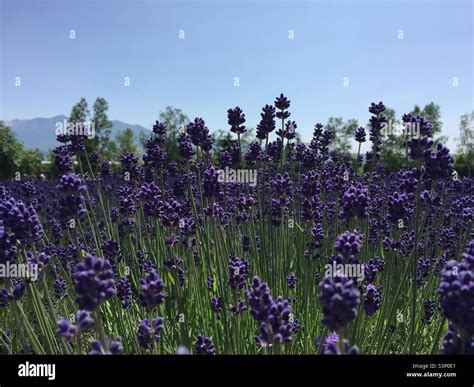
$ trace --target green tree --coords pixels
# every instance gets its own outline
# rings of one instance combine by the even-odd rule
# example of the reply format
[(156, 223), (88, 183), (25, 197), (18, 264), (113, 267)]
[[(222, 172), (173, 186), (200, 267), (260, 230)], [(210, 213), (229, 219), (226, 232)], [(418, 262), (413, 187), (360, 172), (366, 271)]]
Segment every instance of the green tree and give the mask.
[(350, 119), (345, 122), (342, 117), (330, 117), (325, 127), (325, 128), (333, 131), (335, 135), (331, 148), (341, 154), (347, 153), (351, 153), (351, 146), (354, 134), (358, 126), (358, 121), (354, 119)]
[(69, 119), (69, 122), (74, 123), (82, 123), (86, 122), (89, 116), (89, 114), (88, 105), (86, 99), (82, 97), (79, 102), (74, 105), (71, 111)]
[(458, 172), (470, 176), (473, 171), (474, 173), (474, 110), (470, 114), (468, 113), (461, 116), (459, 125), (460, 135), (458, 139), (458, 148), (455, 157), (455, 167)]
[(95, 130), (95, 138), (90, 142), (92, 145), (90, 151), (95, 150), (99, 150), (103, 156), (103, 157), (107, 158), (111, 156), (109, 148), (111, 146), (110, 133), (110, 129), (112, 126), (112, 122), (108, 118), (107, 113), (108, 107), (108, 103), (103, 97), (98, 97), (95, 101), (93, 107), (93, 112), (94, 112), (92, 120)]
[(127, 128), (124, 130), (118, 132), (115, 138), (115, 142), (117, 147), (117, 156), (119, 157), (127, 152), (131, 152), (137, 155), (137, 145), (135, 141), (135, 136), (133, 131), (131, 128)]
[[(217, 154), (225, 150), (229, 151), (232, 147), (234, 143), (238, 141), (234, 134), (228, 130), (219, 129), (211, 134), (212, 139), (213, 143), (213, 151)], [(240, 139), (241, 143), (242, 153), (245, 153), (248, 149), (249, 145), (254, 139), (254, 128), (247, 128), (246, 132), (242, 134)]]
[(0, 180), (14, 178), (16, 173), (19, 171), (21, 178), (38, 176), (41, 171), (41, 162), (43, 158), (42, 153), (36, 149), (27, 149), (25, 150), (21, 142), (19, 142), (15, 135), (7, 125), (2, 121), (0, 121), (0, 175)]
[(432, 131), (433, 139), (435, 143), (441, 142), (445, 143), (449, 138), (446, 136), (441, 136), (442, 128), (443, 124), (441, 120), (441, 115), (440, 106), (434, 103), (435, 102), (431, 102), (422, 109), (417, 105), (415, 105), (413, 110), (409, 113), (413, 115), (418, 115), (422, 117), (431, 122), (433, 126)]
[(41, 151), (37, 149), (23, 149), (19, 156), (17, 161), (19, 170), (22, 176), (34, 177), (38, 177), (41, 173), (43, 171), (42, 164), (43, 159), (43, 155)]
[[(71, 111), (69, 119), (69, 123), (80, 123), (84, 124), (91, 120), (94, 126), (95, 136), (86, 140), (86, 152), (89, 154), (94, 151), (99, 151), (104, 159), (111, 159), (116, 151), (116, 146), (110, 138), (110, 129), (112, 125), (107, 116), (108, 104), (104, 98), (100, 97), (96, 98), (93, 107), (93, 114), (91, 118), (86, 99), (82, 97), (79, 102), (74, 105)], [(86, 164), (86, 156), (81, 156), (80, 158), (83, 164)]]
[(2, 121), (0, 121), (0, 166), (1, 164), (0, 173), (0, 179), (8, 179), (14, 177), (14, 173), (18, 171), (17, 159), (22, 151), (22, 145), (17, 139), (15, 135), (6, 124)]
[(401, 121), (397, 118), (395, 110), (387, 107), (383, 114), (387, 119), (387, 125), (386, 130), (382, 130), (381, 161), (384, 163), (388, 170), (392, 171), (399, 170), (405, 161), (405, 149), (404, 145), (405, 141), (405, 135), (401, 126)]
[(220, 153), (225, 150), (229, 151), (231, 149), (234, 142), (237, 142), (237, 140), (233, 138), (232, 133), (229, 131), (225, 131), (221, 129), (219, 129), (211, 134), (212, 139), (213, 143), (213, 149), (215, 153)]
[(179, 155), (177, 138), (180, 131), (184, 129), (189, 122), (189, 119), (186, 114), (183, 113), (181, 109), (168, 106), (159, 115), (159, 121), (163, 123), (168, 129), (166, 137), (166, 143), (165, 145), (166, 157), (164, 162), (166, 166), (171, 160), (179, 161)]

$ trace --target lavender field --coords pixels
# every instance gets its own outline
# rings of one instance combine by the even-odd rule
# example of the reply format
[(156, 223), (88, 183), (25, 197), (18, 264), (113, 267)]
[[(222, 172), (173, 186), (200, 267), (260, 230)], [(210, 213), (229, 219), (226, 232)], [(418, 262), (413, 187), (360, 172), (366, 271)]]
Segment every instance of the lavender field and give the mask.
[[(5, 354), (178, 354), (206, 355), (235, 354), (474, 354), (474, 178), (461, 176), (454, 170), (451, 152), (440, 142), (433, 139), (433, 124), (418, 114), (404, 114), (402, 119), (403, 165), (397, 170), (388, 170), (380, 156), (384, 148), (383, 133), (389, 122), (383, 102), (371, 103), (365, 114), (370, 126), (357, 128), (351, 133), (356, 142), (370, 149), (355, 156), (330, 151), (337, 134), (317, 122), (310, 143), (297, 142), (298, 127), (291, 115), (293, 105), (283, 93), (261, 110), (260, 117), (247, 117), (238, 106), (227, 111), (229, 134), (236, 139), (228, 150), (217, 151), (204, 117), (187, 121), (175, 139), (169, 137), (167, 125), (157, 120), (144, 144), (143, 156), (125, 151), (117, 165), (98, 152), (90, 150), (87, 129), (59, 135), (53, 157), (55, 172), (33, 179), (8, 179), (0, 182), (0, 261), (3, 272), (0, 284), (0, 351)], [(247, 148), (240, 144), (250, 122), (258, 123)], [(177, 146), (178, 160), (166, 159), (171, 140)]]

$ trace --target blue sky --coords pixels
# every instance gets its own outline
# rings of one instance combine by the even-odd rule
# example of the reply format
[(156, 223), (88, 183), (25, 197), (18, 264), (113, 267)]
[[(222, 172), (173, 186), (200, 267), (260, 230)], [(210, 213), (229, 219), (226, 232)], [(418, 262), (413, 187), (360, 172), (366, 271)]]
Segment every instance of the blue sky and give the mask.
[[(180, 108), (191, 118), (202, 115), (211, 130), (227, 129), (226, 109), (239, 105), (246, 114), (248, 125), (255, 127), (259, 120), (259, 110), (282, 92), (290, 98), (292, 115), (304, 140), (309, 141), (315, 122), (326, 122), (331, 115), (358, 119), (364, 126), (370, 117), (367, 108), (372, 101), (383, 101), (400, 115), (412, 109), (414, 104), (424, 105), (433, 101), (441, 106), (444, 133), (450, 137), (450, 147), (457, 136), (459, 117), (473, 109), (473, 1), (238, 1), (86, 1), (1, 0), (1, 82), (0, 119), (47, 117), (69, 113), (73, 104), (85, 96), (90, 105), (98, 95), (109, 100), (109, 118), (150, 127), (167, 104)], [(75, 30), (76, 39), (68, 39), (71, 28)], [(21, 77), (21, 87), (15, 87), (15, 77)], [(124, 77), (130, 77), (130, 87), (124, 87)], [(349, 77), (349, 87), (343, 87), (343, 77)], [(459, 78), (459, 86), (453, 86), (452, 78)], [(234, 77), (239, 77), (240, 86), (234, 86)], [(294, 39), (289, 39), (289, 30), (294, 30)], [(399, 30), (403, 30), (404, 39), (398, 39)], [(180, 30), (184, 31), (185, 39), (178, 38)]]

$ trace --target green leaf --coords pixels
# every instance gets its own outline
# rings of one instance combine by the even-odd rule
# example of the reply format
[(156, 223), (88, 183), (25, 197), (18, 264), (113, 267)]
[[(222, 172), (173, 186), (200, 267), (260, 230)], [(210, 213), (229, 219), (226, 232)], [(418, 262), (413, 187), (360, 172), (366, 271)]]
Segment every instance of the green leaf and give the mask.
[(175, 282), (174, 279), (169, 271), (168, 273), (167, 271), (167, 275), (169, 279), (173, 286), (174, 284), (175, 286)]

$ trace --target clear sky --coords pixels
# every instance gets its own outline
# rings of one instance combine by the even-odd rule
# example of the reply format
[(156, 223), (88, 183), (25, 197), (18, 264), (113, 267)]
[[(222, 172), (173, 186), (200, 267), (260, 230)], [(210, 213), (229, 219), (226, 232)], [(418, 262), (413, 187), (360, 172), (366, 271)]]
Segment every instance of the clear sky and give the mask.
[[(459, 117), (473, 109), (473, 1), (207, 1), (132, 1), (92, 0), (86, 1), (1, 0), (1, 82), (0, 119), (47, 117), (69, 113), (73, 104), (85, 96), (91, 106), (97, 95), (106, 98), (110, 105), (109, 118), (150, 127), (166, 105), (179, 107), (191, 118), (202, 115), (211, 130), (227, 129), (226, 109), (239, 105), (246, 114), (248, 127), (257, 125), (261, 108), (282, 92), (293, 102), (290, 110), (304, 141), (309, 141), (315, 122), (325, 122), (330, 115), (356, 119), (365, 126), (369, 117), (369, 102), (382, 100), (400, 116), (412, 109), (414, 104), (424, 105), (433, 101), (441, 106), (444, 133), (450, 137), (450, 147), (457, 136)], [(21, 77), (21, 87), (15, 86), (15, 77)], [(124, 77), (130, 77), (130, 87), (124, 85)], [(348, 77), (349, 87), (343, 85), (343, 77)], [(75, 30), (75, 39), (70, 39), (70, 30)], [(234, 77), (239, 77), (239, 86), (234, 86)], [(453, 77), (457, 77), (459, 85), (453, 86)]]

